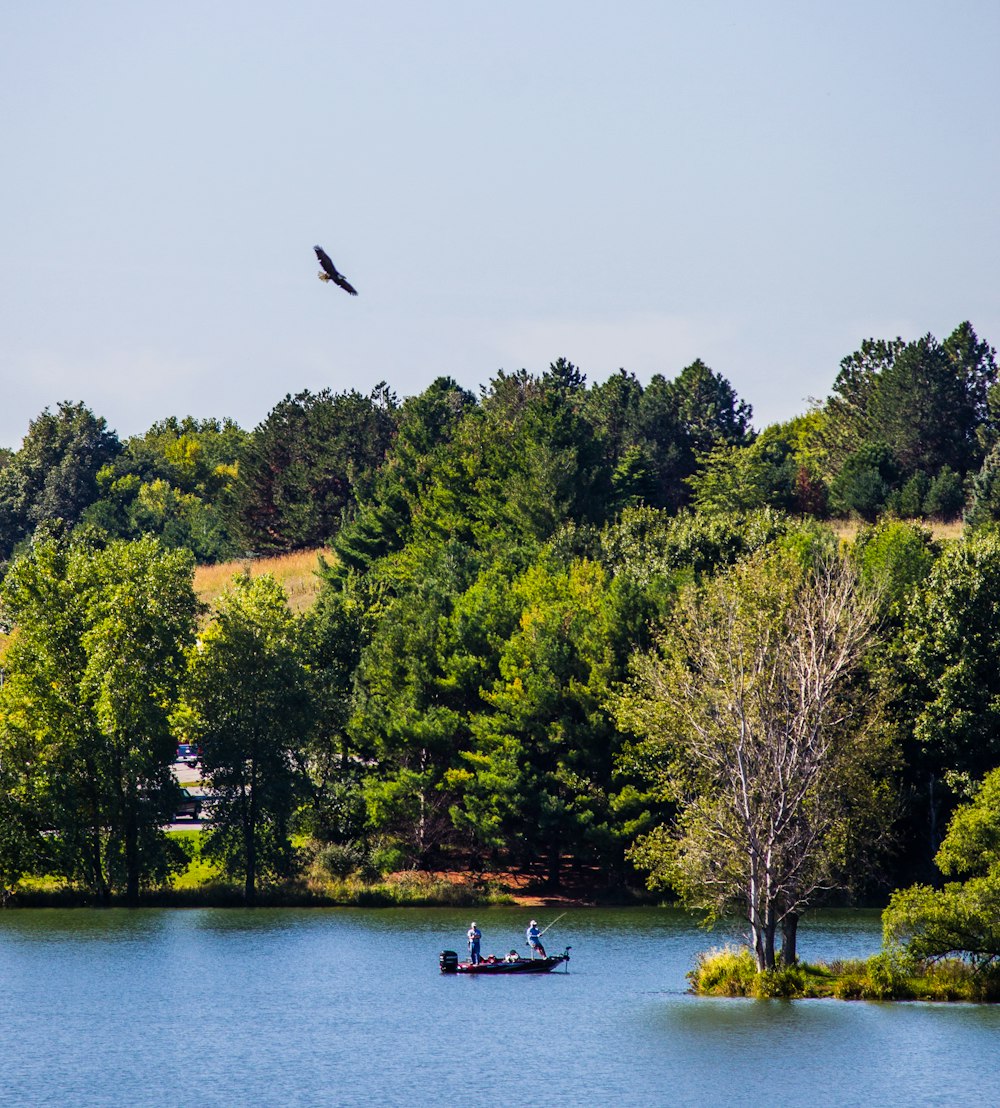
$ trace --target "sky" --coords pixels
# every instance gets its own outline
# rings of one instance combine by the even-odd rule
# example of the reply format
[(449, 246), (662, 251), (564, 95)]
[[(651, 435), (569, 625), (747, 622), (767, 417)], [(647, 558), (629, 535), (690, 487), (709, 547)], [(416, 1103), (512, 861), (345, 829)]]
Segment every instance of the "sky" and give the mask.
[[(741, 0), (507, 1), (188, 0), (155, 5), (126, 0), (7, 4), (0, 23), (0, 446), (17, 447), (35, 415), (64, 401), (84, 402), (124, 439), (168, 416), (228, 417), (251, 429), (284, 397), (305, 390), (368, 391), (384, 380), (402, 399), (446, 374), (476, 392), (500, 370), (538, 372), (566, 356), (595, 384), (623, 367), (644, 382), (702, 358), (753, 406), (756, 427), (793, 417), (830, 392), (841, 361), (867, 337), (944, 337), (966, 318), (992, 345), (1000, 345), (1000, 83), (1000, 5), (994, 0), (841, 0), (836, 4)], [(361, 295), (356, 298), (318, 280), (312, 244), (321, 243)]]

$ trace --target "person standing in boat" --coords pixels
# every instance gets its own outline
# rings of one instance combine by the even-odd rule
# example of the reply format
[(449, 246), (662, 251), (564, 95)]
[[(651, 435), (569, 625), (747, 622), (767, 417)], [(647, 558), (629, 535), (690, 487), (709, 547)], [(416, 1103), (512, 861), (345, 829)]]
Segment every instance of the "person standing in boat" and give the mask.
[(536, 952), (543, 958), (547, 957), (545, 950), (541, 942), (539, 929), (536, 920), (531, 920), (526, 932), (527, 942), (531, 950), (532, 959)]
[(472, 921), (469, 929), (467, 933), (468, 943), (470, 954), (470, 961), (473, 965), (478, 964), (481, 960), (480, 953), (481, 937), (481, 933), (475, 921)]

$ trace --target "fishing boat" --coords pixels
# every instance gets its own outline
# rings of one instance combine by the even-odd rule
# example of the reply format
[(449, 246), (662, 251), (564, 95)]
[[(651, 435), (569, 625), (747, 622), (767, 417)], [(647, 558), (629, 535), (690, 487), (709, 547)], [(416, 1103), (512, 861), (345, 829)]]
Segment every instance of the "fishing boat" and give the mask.
[(439, 957), (440, 972), (444, 974), (481, 974), (490, 975), (513, 974), (538, 974), (551, 972), (556, 966), (567, 964), (567, 973), (571, 947), (567, 946), (562, 954), (547, 956), (543, 958), (525, 958), (512, 951), (510, 955), (502, 958), (491, 956), (476, 963), (468, 962), (459, 962), (457, 952), (448, 950), (442, 951)]

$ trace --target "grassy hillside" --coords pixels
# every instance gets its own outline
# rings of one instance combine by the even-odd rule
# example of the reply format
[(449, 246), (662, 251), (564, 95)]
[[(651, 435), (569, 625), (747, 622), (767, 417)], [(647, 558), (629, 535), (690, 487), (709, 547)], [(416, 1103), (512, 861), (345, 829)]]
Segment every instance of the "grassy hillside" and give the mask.
[(320, 580), (316, 573), (319, 566), (319, 555), (324, 554), (328, 559), (332, 557), (331, 551), (321, 548), (279, 556), (240, 560), (215, 565), (199, 566), (196, 570), (194, 584), (200, 599), (211, 605), (230, 584), (234, 576), (247, 571), (254, 577), (268, 572), (275, 577), (285, 590), (292, 610), (299, 612), (311, 606), (319, 590)]
[[(234, 575), (245, 571), (255, 576), (265, 573), (273, 574), (286, 591), (292, 610), (298, 612), (309, 609), (319, 591), (320, 581), (316, 574), (321, 554), (329, 560), (336, 556), (327, 548), (318, 548), (280, 556), (239, 560), (213, 565), (199, 566), (196, 570), (194, 583), (196, 591), (202, 600), (211, 605), (231, 582)], [(944, 524), (934, 523), (925, 524), (937, 540), (954, 540), (962, 535), (962, 522)], [(852, 521), (834, 521), (829, 524), (841, 538), (851, 541), (855, 540), (860, 524)], [(7, 636), (0, 632), (0, 657), (6, 644)]]
[[(235, 574), (247, 572), (254, 576), (269, 572), (281, 583), (289, 599), (289, 604), (293, 611), (302, 612), (311, 606), (320, 588), (320, 580), (316, 573), (321, 553), (329, 559), (335, 557), (329, 549), (319, 548), (275, 557), (240, 560), (214, 565), (199, 566), (196, 570), (194, 584), (200, 599), (212, 606), (216, 599), (230, 584)], [(0, 659), (5, 651), (9, 636), (0, 630)]]
[[(918, 521), (913, 521), (928, 530), (934, 539), (940, 542), (956, 540), (962, 537), (964, 525), (961, 520), (946, 523), (931, 521)], [(851, 542), (855, 540), (863, 524), (855, 520), (832, 521), (828, 524), (840, 538)]]

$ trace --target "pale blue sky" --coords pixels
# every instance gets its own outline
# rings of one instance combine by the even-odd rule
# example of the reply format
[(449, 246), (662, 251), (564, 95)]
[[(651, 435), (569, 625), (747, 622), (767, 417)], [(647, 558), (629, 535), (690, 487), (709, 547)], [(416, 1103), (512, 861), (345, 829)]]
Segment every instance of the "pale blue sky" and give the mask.
[[(8, 4), (0, 21), (1, 265), (0, 274), (0, 445), (16, 446), (34, 415), (64, 399), (84, 401), (124, 437), (168, 415), (230, 416), (250, 429), (289, 391), (372, 387), (383, 378), (402, 396), (420, 391), (441, 373), (475, 389), (499, 369), (540, 371), (563, 355), (598, 382), (623, 365), (645, 381), (701, 357), (753, 405), (757, 426), (804, 412), (810, 396), (827, 396), (841, 360), (866, 337), (945, 335), (966, 317), (994, 345), (1000, 344), (1000, 119), (1000, 4), (995, 1), (737, 2), (338, 2), (48, 0)], [(313, 243), (322, 243), (361, 294), (355, 299), (316, 280)]]

